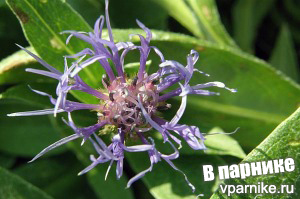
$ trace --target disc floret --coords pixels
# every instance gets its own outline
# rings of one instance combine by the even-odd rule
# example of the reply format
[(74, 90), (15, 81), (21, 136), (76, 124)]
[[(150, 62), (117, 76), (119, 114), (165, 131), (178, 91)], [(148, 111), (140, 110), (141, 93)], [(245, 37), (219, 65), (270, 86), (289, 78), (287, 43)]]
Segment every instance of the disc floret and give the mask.
[(109, 84), (105, 83), (105, 76), (103, 79), (105, 89), (109, 98), (109, 99), (102, 102), (103, 104), (102, 108), (98, 112), (99, 120), (106, 120), (117, 127), (127, 134), (138, 132), (143, 132), (147, 131), (152, 128), (150, 124), (146, 121), (144, 116), (139, 105), (139, 98), (143, 105), (143, 106), (149, 115), (155, 115), (157, 108), (159, 104), (158, 102), (159, 94), (153, 81), (148, 81), (146, 76), (139, 82), (137, 82), (137, 77), (130, 79), (124, 83), (118, 78), (117, 78), (110, 83)]

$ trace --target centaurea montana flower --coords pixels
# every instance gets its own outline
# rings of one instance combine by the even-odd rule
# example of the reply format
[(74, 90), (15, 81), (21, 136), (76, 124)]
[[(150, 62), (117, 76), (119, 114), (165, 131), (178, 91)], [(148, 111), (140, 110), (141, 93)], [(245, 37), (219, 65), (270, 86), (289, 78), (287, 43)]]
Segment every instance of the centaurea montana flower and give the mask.
[[(36, 93), (48, 97), (55, 108), (51, 109), (8, 114), (11, 116), (23, 116), (53, 114), (68, 112), (68, 121), (63, 121), (74, 130), (74, 134), (60, 140), (49, 146), (43, 150), (30, 161), (35, 160), (49, 151), (68, 142), (80, 138), (84, 139), (82, 144), (89, 139), (99, 156), (90, 155), (92, 164), (78, 174), (84, 174), (99, 164), (109, 162), (108, 173), (113, 163), (117, 164), (116, 172), (118, 180), (122, 175), (125, 152), (147, 152), (150, 159), (150, 167), (134, 176), (128, 183), (127, 187), (150, 171), (156, 163), (162, 160), (166, 161), (172, 168), (182, 173), (194, 192), (194, 187), (188, 180), (184, 173), (175, 166), (171, 161), (179, 157), (179, 150), (174, 146), (173, 141), (181, 147), (181, 136), (193, 150), (205, 150), (203, 142), (205, 139), (198, 127), (178, 123), (183, 115), (187, 104), (187, 96), (191, 94), (202, 95), (215, 95), (219, 94), (203, 89), (209, 87), (218, 87), (227, 89), (233, 92), (236, 90), (228, 89), (222, 82), (212, 82), (190, 86), (190, 81), (194, 72), (203, 73), (193, 67), (200, 56), (193, 49), (187, 57), (187, 65), (185, 66), (173, 60), (166, 60), (160, 50), (154, 46), (150, 46), (152, 35), (150, 30), (143, 24), (137, 20), (138, 26), (145, 31), (147, 37), (137, 34), (141, 41), (141, 45), (136, 45), (131, 42), (123, 42), (115, 43), (109, 20), (108, 9), (108, 1), (106, 1), (105, 17), (101, 16), (95, 23), (94, 32), (88, 32), (65, 31), (62, 33), (69, 33), (66, 44), (73, 36), (90, 44), (92, 48), (86, 48), (74, 55), (64, 56), (65, 69), (62, 73), (24, 48), (20, 47), (32, 56), (48, 70), (26, 69), (26, 71), (53, 78), (59, 81), (56, 91), (57, 99), (46, 93), (32, 89)], [(107, 75), (103, 75), (102, 80), (104, 89), (100, 90), (94, 89), (89, 86), (79, 77), (78, 73), (96, 61), (103, 67)], [(98, 122), (94, 125), (82, 128), (77, 127), (71, 118), (71, 112), (84, 109), (91, 110), (97, 112)], [(130, 79), (125, 75), (124, 66), (124, 59), (128, 52), (137, 49), (140, 53), (140, 67), (136, 77)], [(154, 141), (151, 137), (146, 137), (144, 133), (154, 129), (161, 134), (164, 141), (174, 149), (174, 153), (167, 155), (160, 152), (156, 149)], [(169, 122), (157, 116), (159, 112), (171, 108), (165, 101), (175, 96), (182, 97), (181, 104), (175, 116)], [(73, 90), (78, 90), (94, 96), (100, 100), (99, 104), (86, 104), (67, 100), (67, 94)], [(151, 49), (160, 57), (159, 71), (149, 75), (146, 70), (146, 64)], [(107, 125), (113, 126), (118, 130), (114, 133), (111, 144), (107, 145), (96, 132)], [(143, 143), (126, 147), (126, 140), (133, 137), (137, 138)], [(102, 31), (105, 19), (109, 40), (102, 38)], [(175, 90), (162, 94), (166, 89), (176, 84), (180, 86)], [(67, 59), (79, 58), (73, 62), (69, 68)], [(115, 68), (116, 75), (108, 61), (111, 60)]]

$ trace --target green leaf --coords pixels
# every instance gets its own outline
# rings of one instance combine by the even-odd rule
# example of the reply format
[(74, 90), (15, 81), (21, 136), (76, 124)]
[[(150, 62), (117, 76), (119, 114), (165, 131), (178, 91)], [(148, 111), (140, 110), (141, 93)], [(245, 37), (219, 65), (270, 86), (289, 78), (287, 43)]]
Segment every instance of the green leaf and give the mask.
[[(33, 184), (46, 192), (55, 198), (72, 198), (76, 199), (83, 198), (96, 198), (93, 192), (88, 186), (87, 181), (85, 177), (78, 177), (77, 174), (83, 166), (71, 153), (65, 153), (60, 156), (48, 158), (42, 158), (31, 163), (26, 163), (21, 165), (14, 170), (14, 172), (29, 182)], [(84, 187), (84, 189), (81, 188)]]
[[(92, 0), (83, 1), (81, 0), (65, 0), (65, 2), (69, 3), (71, 7), (75, 10), (92, 26), (94, 25), (95, 21), (99, 16), (99, 15), (104, 13), (104, 1)], [(100, 12), (103, 11), (102, 13)]]
[(5, 5), (5, 0), (0, 0), (0, 7), (4, 5)]
[[(62, 35), (59, 33), (66, 30), (71, 30), (90, 31), (91, 29), (87, 23), (66, 3), (65, 3), (60, 0), (42, 1), (30, 0), (7, 0), (8, 5), (16, 15), (21, 23), (26, 37), (30, 44), (42, 58), (51, 65), (63, 71), (63, 56), (66, 55), (74, 54), (89, 46), (88, 44), (78, 39), (71, 40), (68, 46), (64, 43), (67, 37), (66, 33)], [(82, 72), (81, 76), (85, 82), (91, 86), (98, 87), (101, 79), (94, 76), (95, 73), (100, 75), (103, 73), (103, 69), (96, 64), (94, 64)], [(76, 93), (76, 97), (80, 98), (80, 94)], [(84, 99), (83, 95), (80, 99)]]
[(167, 23), (167, 19), (168, 15), (166, 11), (162, 7), (158, 5), (154, 2), (150, 0), (150, 1), (131, 0), (127, 1), (121, 0), (114, 0), (109, 2), (110, 16), (111, 22), (112, 20), (113, 27), (124, 28), (131, 28), (138, 27), (135, 19), (137, 19), (150, 28), (161, 29), (166, 29)]
[(104, 179), (108, 165), (106, 164), (104, 165), (100, 165), (96, 168), (88, 172), (87, 176), (90, 186), (92, 187), (96, 194), (99, 198), (121, 198), (132, 199), (134, 198), (133, 194), (133, 190), (131, 188), (127, 189), (126, 190), (126, 186), (128, 179), (125, 173), (123, 175), (120, 180), (117, 180), (115, 175), (111, 175), (114, 174), (116, 169), (116, 165), (112, 166), (110, 173), (107, 180)]
[(0, 60), (8, 56), (18, 50), (19, 50), (15, 43), (22, 44), (22, 45), (27, 46), (28, 44), (22, 32), (22, 29), (17, 19), (11, 11), (7, 5), (4, 0), (1, 0), (5, 2), (0, 6), (0, 39), (1, 47), (0, 56)]
[(43, 192), (39, 189), (15, 175), (0, 167), (0, 180), (1, 178), (0, 185), (0, 199), (17, 199), (15, 198), (22, 199), (26, 199), (30, 198), (31, 199), (51, 199), (53, 198), (47, 195), (47, 194)]
[(27, 68), (42, 69), (40, 65), (37, 63), (32, 63), (34, 64), (25, 65), (21, 65), (16, 68), (11, 69), (13, 70), (5, 71), (4, 73), (0, 74), (0, 85), (11, 84), (25, 83), (36, 82), (53, 82), (53, 79), (48, 78), (40, 75), (39, 76), (35, 74), (27, 72), (24, 70)]
[(206, 34), (207, 37), (219, 44), (223, 45), (227, 45), (235, 47), (237, 47), (235, 43), (227, 32), (220, 19), (220, 18), (215, 0), (188, 0), (188, 2), (194, 11), (198, 18), (198, 19), (204, 28), (203, 29)]
[[(288, 185), (295, 185), (295, 193), (293, 194), (282, 193), (277, 195), (277, 194), (272, 195), (272, 198), (296, 198), (300, 193), (299, 189), (296, 188), (300, 183), (299, 179), (300, 171), (299, 167), (300, 161), (299, 155), (300, 137), (300, 108), (297, 111), (279, 125), (271, 134), (242, 161), (242, 163), (249, 162), (256, 162), (272, 160), (280, 159), (293, 158), (295, 162), (295, 170), (291, 172), (286, 172), (283, 174), (272, 174), (256, 176), (251, 176), (244, 179), (235, 179), (225, 180), (225, 184), (235, 185), (242, 184), (256, 184), (259, 182), (264, 182), (270, 185), (274, 185), (279, 188), (281, 184)], [(258, 194), (241, 194), (237, 195), (235, 194), (230, 197), (226, 196), (226, 194), (222, 194), (219, 189), (212, 197), (213, 199), (218, 198), (251, 198)]]
[[(0, 129), (0, 149), (2, 151), (20, 156), (33, 157), (44, 148), (59, 139), (59, 135), (57, 131), (51, 127), (51, 125), (47, 116), (29, 117), (9, 117), (5, 115), (14, 112), (28, 111), (32, 110), (36, 110), (40, 109), (39, 107), (30, 105), (26, 103), (16, 100), (8, 99), (4, 99), (0, 101), (1, 112)], [(55, 151), (56, 154), (61, 152), (64, 150), (64, 146), (59, 150)]]
[(283, 1), (283, 4), (284, 8), (288, 13), (290, 15), (297, 20), (299, 20), (300, 18), (300, 9), (298, 3), (299, 2), (289, 0), (287, 1)]
[[(44, 109), (50, 106), (49, 99), (46, 97), (41, 96), (29, 90), (28, 86), (20, 85), (9, 89), (0, 96), (1, 117), (0, 124), (0, 150), (21, 156), (26, 156), (31, 157), (35, 155), (47, 146), (51, 144), (60, 138), (59, 133), (52, 127), (48, 116), (8, 117), (7, 114), (15, 112), (38, 110)], [(54, 91), (54, 87), (47, 84), (45, 85), (38, 85), (32, 84), (33, 88), (38, 89), (45, 86), (44, 92), (45, 90), (47, 93), (47, 88)], [(53, 153), (54, 154), (60, 153), (65, 149), (63, 147)]]
[(232, 138), (228, 135), (224, 134), (215, 134), (214, 136), (214, 133), (220, 133), (224, 132), (222, 129), (218, 128), (213, 128), (206, 136), (206, 141), (205, 139), (204, 143), (207, 148), (208, 149), (204, 152), (207, 154), (214, 155), (231, 155), (242, 159), (246, 157), (246, 155), (237, 141)]
[[(57, 178), (60, 178), (69, 170), (73, 171), (73, 175), (77, 176), (76, 175), (76, 171), (73, 170), (78, 169), (78, 166), (81, 164), (73, 160), (76, 158), (72, 159), (64, 154), (63, 153), (59, 160), (59, 158), (58, 157), (54, 158), (53, 157), (49, 158), (42, 158), (36, 161), (29, 163), (25, 163), (19, 166), (13, 170), (13, 172), (27, 181), (35, 185), (44, 190), (48, 186), (57, 180)], [(75, 164), (80, 164), (78, 165)]]
[[(55, 85), (50, 83), (31, 83), (30, 85), (25, 85), (21, 84), (10, 88), (8, 89), (4, 92), (0, 94), (0, 99), (12, 99), (24, 104), (35, 107), (38, 109), (52, 108), (53, 106), (50, 102), (49, 98), (45, 96), (40, 95), (30, 90), (29, 86), (33, 89), (38, 90), (40, 90), (47, 93), (52, 94), (55, 92)], [(16, 111), (19, 112), (21, 111)]]
[(16, 159), (14, 156), (11, 156), (6, 154), (0, 153), (0, 167), (9, 168), (15, 163)]
[(270, 63), (276, 68), (284, 73), (296, 81), (299, 81), (299, 73), (297, 59), (297, 55), (296, 51), (290, 31), (287, 25), (283, 24), (281, 28), (281, 30), (278, 37), (270, 59)]
[(197, 20), (192, 11), (184, 1), (185, 0), (177, 0), (175, 4), (173, 0), (152, 0), (165, 9), (169, 14), (171, 16), (174, 18), (192, 33), (196, 36), (200, 38), (203, 38), (203, 34), (200, 26)]
[(238, 45), (244, 50), (248, 52), (252, 52), (254, 43), (253, 42), (256, 36), (258, 28), (263, 19), (273, 4), (274, 0), (239, 0), (235, 2), (233, 10), (233, 22), (234, 34), (234, 38)]
[[(95, 193), (94, 193), (87, 180), (86, 177), (76, 175), (79, 169), (80, 168), (73, 165), (71, 167), (72, 169), (67, 170), (64, 174), (60, 176), (57, 180), (50, 185), (45, 188), (45, 190), (55, 198), (59, 199), (59, 198), (63, 199), (67, 198), (82, 199), (96, 199), (97, 197)], [(77, 165), (83, 166), (77, 162), (76, 161)]]
[[(219, 165), (224, 164), (224, 161), (220, 158), (216, 156), (209, 156), (205, 155), (196, 157), (186, 155), (188, 156), (180, 156), (178, 160), (173, 161), (177, 168), (181, 169), (187, 176), (190, 181), (196, 188), (196, 190), (194, 194), (187, 184), (182, 173), (176, 171), (168, 164), (163, 160), (159, 163), (155, 164), (153, 170), (145, 175), (142, 179), (146, 185), (149, 189), (151, 194), (157, 199), (178, 199), (182, 198), (189, 199), (195, 199), (198, 194), (203, 194), (206, 196), (210, 195), (214, 192), (220, 181), (217, 180), (209, 182), (204, 182), (202, 177), (203, 175), (202, 166), (207, 164), (212, 165)], [(150, 167), (149, 156), (145, 153), (131, 153), (126, 156), (130, 164), (130, 165), (136, 173), (140, 172)]]

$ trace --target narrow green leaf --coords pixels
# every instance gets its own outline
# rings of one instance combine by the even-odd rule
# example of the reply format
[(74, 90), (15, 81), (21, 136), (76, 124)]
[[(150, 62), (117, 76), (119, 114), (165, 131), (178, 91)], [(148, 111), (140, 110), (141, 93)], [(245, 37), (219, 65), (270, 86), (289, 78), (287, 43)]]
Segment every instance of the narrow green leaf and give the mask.
[(220, 19), (220, 18), (215, 0), (188, 0), (188, 2), (194, 11), (198, 18), (200, 22), (203, 26), (208, 38), (212, 38), (211, 39), (219, 44), (224, 45), (228, 45), (230, 46), (237, 47), (234, 41), (227, 32)]
[[(185, 156), (181, 156), (173, 163), (185, 173), (190, 181), (196, 188), (196, 190), (194, 194), (187, 184), (182, 173), (176, 171), (168, 164), (163, 160), (159, 163), (155, 164), (153, 170), (145, 175), (142, 179), (146, 185), (149, 189), (151, 194), (157, 199), (179, 199), (183, 198), (188, 199), (195, 199), (198, 194), (203, 194), (207, 196), (211, 195), (220, 182), (217, 179), (216, 181), (204, 182), (203, 177), (202, 165), (217, 165), (224, 164), (224, 161), (220, 158), (216, 156), (209, 156), (205, 155), (197, 157), (196, 156)], [(137, 153), (134, 154), (130, 153), (127, 157), (129, 161), (130, 165), (136, 173), (140, 172), (150, 167), (149, 158), (147, 154)]]
[(276, 68), (284, 73), (296, 81), (299, 81), (299, 71), (298, 67), (296, 49), (295, 49), (291, 33), (287, 25), (283, 24), (281, 28), (279, 35), (275, 44), (275, 47), (273, 51), (270, 59), (270, 63)]
[[(300, 109), (299, 109), (287, 119), (278, 126), (271, 134), (242, 161), (242, 163), (249, 162), (256, 162), (272, 160), (280, 159), (293, 158), (295, 162), (295, 170), (291, 172), (287, 172), (280, 174), (272, 174), (256, 176), (251, 176), (244, 179), (235, 179), (225, 180), (225, 184), (236, 185), (245, 185), (256, 184), (259, 182), (265, 182), (265, 184), (274, 185), (278, 188), (281, 185), (294, 185), (295, 189), (295, 193), (293, 194), (282, 193), (278, 194), (273, 194), (271, 198), (281, 198), (279, 199), (288, 198), (299, 198), (300, 190), (296, 188), (300, 184), (299, 179), (300, 171), (299, 167), (300, 161), (299, 155), (300, 137)], [(250, 194), (235, 194), (229, 197), (225, 194), (223, 195), (219, 189), (212, 197), (213, 199), (217, 198), (254, 198), (257, 194), (254, 193)]]
[(161, 6), (174, 18), (192, 33), (196, 36), (200, 38), (203, 38), (203, 34), (198, 22), (192, 11), (183, 0), (176, 0), (175, 4), (173, 0), (152, 0)]
[(251, 53), (253, 52), (254, 43), (253, 42), (255, 38), (258, 31), (258, 28), (264, 17), (273, 4), (275, 0), (238, 0), (235, 4), (233, 10), (233, 22), (234, 34), (234, 38), (238, 45), (244, 50)]
[(0, 199), (17, 199), (15, 198), (22, 199), (29, 199), (27, 198), (34, 199), (52, 199), (52, 197), (48, 196), (48, 195), (29, 183), (17, 176), (0, 167), (0, 180), (1, 178), (0, 185)]

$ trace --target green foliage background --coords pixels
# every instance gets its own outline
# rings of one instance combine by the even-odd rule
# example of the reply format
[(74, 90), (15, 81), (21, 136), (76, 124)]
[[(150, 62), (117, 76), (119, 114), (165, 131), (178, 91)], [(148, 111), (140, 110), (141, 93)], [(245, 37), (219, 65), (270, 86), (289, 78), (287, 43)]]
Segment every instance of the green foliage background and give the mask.
[[(144, 33), (136, 26), (135, 19), (139, 19), (153, 31), (152, 45), (161, 49), (167, 59), (173, 59), (185, 64), (187, 55), (192, 48), (200, 52), (200, 60), (195, 67), (211, 75), (210, 77), (193, 78), (192, 84), (210, 81), (221, 81), (231, 88), (235, 88), (239, 91), (234, 94), (221, 90), (221, 96), (192, 96), (188, 98), (188, 106), (182, 123), (197, 125), (204, 132), (230, 132), (240, 127), (239, 131), (232, 135), (208, 135), (206, 143), (208, 149), (205, 153), (192, 151), (185, 145), (180, 151), (182, 156), (174, 163), (184, 171), (197, 189), (195, 194), (192, 193), (181, 174), (173, 170), (164, 162), (157, 164), (152, 172), (136, 183), (129, 189), (125, 189), (128, 178), (149, 166), (145, 154), (128, 154), (123, 177), (118, 182), (113, 171), (109, 175), (108, 181), (103, 181), (107, 165), (102, 165), (83, 176), (78, 177), (77, 173), (90, 163), (88, 156), (94, 152), (91, 146), (80, 147), (80, 143), (74, 142), (55, 150), (48, 155), (32, 163), (26, 163), (42, 149), (64, 136), (71, 134), (71, 130), (62, 124), (60, 117), (46, 116), (14, 118), (8, 118), (6, 114), (14, 112), (42, 109), (52, 107), (48, 100), (31, 92), (26, 85), (51, 93), (55, 91), (56, 84), (53, 80), (25, 72), (25, 68), (42, 68), (36, 61), (15, 46), (14, 42), (27, 47), (49, 63), (62, 71), (64, 54), (74, 54), (88, 45), (83, 42), (73, 39), (67, 47), (65, 43), (66, 35), (58, 34), (64, 30), (90, 31), (96, 19), (104, 13), (104, 0), (6, 0), (0, 0), (0, 164), (0, 199), (13, 199), (18, 198), (31, 199), (58, 198), (93, 199), (100, 198), (104, 199), (117, 198), (131, 199), (135, 198), (152, 199), (196, 198), (197, 194), (204, 194), (203, 198), (229, 198), (218, 190), (219, 184), (255, 184), (260, 181), (270, 184), (287, 184), (296, 186), (294, 194), (264, 195), (258, 198), (300, 198), (300, 192), (300, 121), (299, 51), (300, 47), (300, 3), (296, 0), (224, 0), (110, 0), (110, 16), (116, 41), (128, 41), (131, 33)], [(236, 180), (204, 182), (202, 172), (202, 165), (207, 164), (216, 166), (235, 164), (242, 162), (263, 161), (283, 158), (292, 157), (296, 163), (296, 169), (292, 172)], [(100, 87), (103, 70), (96, 63), (80, 76), (94, 88)], [(93, 113), (82, 111), (75, 114), (76, 122), (83, 126), (92, 124), (96, 119)], [(94, 99), (79, 93), (72, 93), (74, 100), (96, 103)], [(163, 117), (171, 118), (180, 103), (179, 99), (172, 99), (173, 109)], [(150, 55), (152, 61), (149, 70), (156, 70), (158, 61), (155, 56)], [(133, 53), (128, 58), (127, 63), (138, 62), (138, 55)], [(255, 194), (233, 195), (233, 198), (254, 198)], [(158, 137), (156, 142), (162, 150), (169, 151), (161, 142)], [(138, 38), (133, 38), (133, 42), (138, 42)]]

